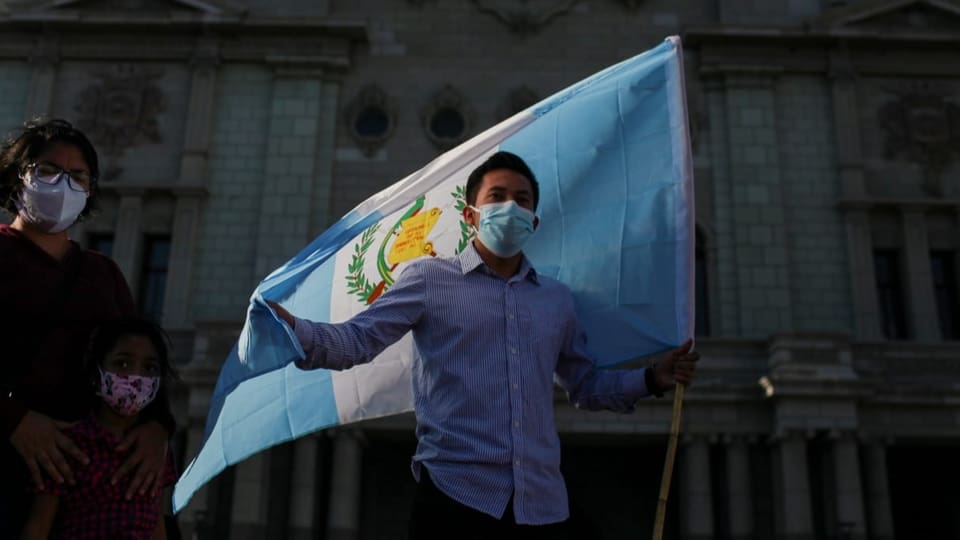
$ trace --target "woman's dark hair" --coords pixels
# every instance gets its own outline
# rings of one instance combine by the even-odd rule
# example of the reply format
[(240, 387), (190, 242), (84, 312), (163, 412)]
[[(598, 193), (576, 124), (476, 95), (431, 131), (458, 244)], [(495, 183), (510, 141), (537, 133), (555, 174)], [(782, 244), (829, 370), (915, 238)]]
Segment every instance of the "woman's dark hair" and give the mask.
[(178, 375), (169, 358), (170, 339), (166, 332), (155, 322), (137, 317), (132, 317), (107, 321), (98, 326), (92, 333), (84, 360), (84, 373), (94, 392), (99, 391), (100, 379), (99, 367), (109, 352), (113, 349), (121, 338), (132, 336), (146, 337), (152, 344), (156, 352), (160, 370), (161, 383), (156, 398), (143, 412), (159, 406), (165, 411), (170, 409), (168, 386), (179, 379)]
[(90, 170), (92, 180), (86, 206), (80, 214), (80, 220), (88, 216), (97, 206), (99, 192), (97, 179), (99, 175), (98, 157), (95, 148), (84, 134), (67, 121), (61, 119), (33, 120), (25, 123), (22, 132), (7, 139), (0, 150), (0, 206), (13, 215), (17, 215), (16, 201), (23, 188), (21, 173), (54, 143), (62, 143), (74, 146), (80, 150)]
[(515, 172), (527, 178), (531, 185), (534, 211), (538, 207), (539, 199), (539, 185), (533, 173), (524, 160), (515, 154), (504, 151), (500, 151), (492, 155), (474, 170), (470, 174), (465, 188), (467, 205), (475, 205), (478, 192), (485, 174), (498, 169), (507, 169)]

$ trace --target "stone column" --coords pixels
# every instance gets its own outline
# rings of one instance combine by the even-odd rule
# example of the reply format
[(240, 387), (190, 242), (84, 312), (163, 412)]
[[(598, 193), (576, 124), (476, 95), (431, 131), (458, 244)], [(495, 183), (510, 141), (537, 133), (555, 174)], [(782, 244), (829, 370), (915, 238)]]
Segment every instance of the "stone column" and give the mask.
[(359, 516), (362, 474), (362, 449), (360, 443), (360, 433), (352, 430), (344, 430), (337, 433), (334, 445), (329, 513), (328, 517), (327, 536), (330, 540), (357, 540), (359, 533)]
[(854, 304), (855, 329), (858, 339), (875, 340), (882, 337), (874, 267), (870, 219), (867, 210), (860, 208), (848, 209), (845, 215), (852, 295)]
[(681, 531), (681, 537), (686, 540), (705, 540), (713, 537), (713, 523), (712, 492), (710, 466), (710, 447), (707, 439), (701, 436), (694, 436), (686, 441), (681, 465), (683, 469), (681, 491), (681, 512), (682, 516)]
[(289, 518), (288, 539), (293, 540), (305, 540), (316, 537), (317, 524), (315, 523), (317, 500), (318, 459), (319, 453), (318, 435), (310, 435), (298, 439), (294, 442), (293, 471), (291, 490), (291, 499), (289, 509)]
[(311, 203), (313, 199), (314, 181), (320, 105), (322, 92), (322, 70), (312, 71), (292, 70), (279, 65), (275, 71), (273, 86), (273, 98), (268, 129), (268, 146), (265, 165), (265, 177), (270, 180), (264, 183), (259, 212), (254, 272), (258, 279), (266, 275), (299, 251), (310, 239)]
[[(739, 279), (736, 255), (734, 198), (727, 145), (721, 144), (709, 144), (710, 160), (713, 166), (715, 233), (717, 280), (724, 285), (718, 288), (718, 295), (714, 303), (718, 304), (719, 317), (717, 321), (711, 321), (712, 328), (717, 335), (740, 335)], [(705, 79), (704, 84), (705, 99), (710, 119), (709, 125), (711, 141), (724, 141), (728, 137), (726, 88), (722, 76), (713, 76)]]
[(164, 302), (164, 326), (169, 329), (186, 329), (190, 327), (190, 312), (191, 274), (201, 212), (201, 204), (205, 191), (209, 150), (216, 93), (217, 71), (219, 63), (219, 44), (214, 40), (202, 40), (198, 45), (194, 58), (184, 140), (184, 149), (181, 159), (179, 177), (174, 192), (176, 199), (171, 240), (171, 248)]
[(32, 72), (25, 110), (25, 121), (36, 117), (49, 115), (56, 81), (57, 70), (59, 62), (59, 44), (56, 38), (52, 36), (46, 35), (38, 38), (35, 50), (31, 53), (30, 62)]
[(143, 194), (141, 190), (124, 188), (121, 192), (112, 257), (116, 262), (123, 273), (136, 299), (138, 289), (140, 266), (140, 254), (142, 247), (142, 202)]
[(742, 437), (731, 437), (726, 446), (727, 486), (727, 495), (729, 507), (729, 516), (730, 532), (732, 540), (745, 540), (752, 538), (754, 526), (753, 505), (751, 487), (751, 480), (747, 441)]
[(781, 498), (778, 512), (780, 527), (779, 535), (784, 540), (811, 540), (813, 536), (813, 523), (807, 461), (807, 439), (799, 433), (787, 433), (779, 440), (779, 452), (778, 469), (774, 473), (777, 477)]
[[(840, 49), (829, 52), (829, 73), (833, 104), (837, 165), (840, 176), (842, 197), (856, 201), (866, 198), (866, 183), (864, 178), (856, 72), (847, 51)], [(855, 331), (858, 338), (872, 340), (882, 337), (874, 272), (873, 251), (868, 206), (855, 204), (846, 208), (845, 216), (854, 317)]]
[(866, 446), (864, 455), (865, 459), (865, 486), (867, 501), (867, 511), (869, 536), (871, 540), (894, 540), (894, 531), (886, 457), (886, 445), (880, 441), (871, 441)]
[(939, 340), (941, 335), (935, 298), (933, 292), (930, 262), (930, 253), (925, 216), (921, 210), (905, 210), (902, 215), (903, 225), (903, 256), (907, 269), (906, 283), (907, 287), (906, 294), (910, 315), (910, 325), (913, 335), (917, 340), (926, 341)]
[(236, 473), (233, 496), (232, 517), (230, 540), (259, 540), (265, 537), (267, 526), (267, 519), (269, 488), (269, 453), (262, 452), (253, 455), (235, 466)]
[(864, 540), (866, 536), (866, 528), (864, 514), (863, 494), (861, 486), (860, 466), (858, 442), (852, 433), (844, 433), (832, 442), (835, 479), (836, 507), (837, 524), (850, 534), (849, 540)]
[(757, 70), (752, 72), (727, 73), (726, 80), (727, 137), (718, 140), (725, 141), (729, 162), (731, 205), (728, 216), (717, 215), (718, 219), (732, 219), (739, 292), (739, 313), (741, 336), (766, 336), (774, 333), (791, 331), (793, 324), (790, 268), (786, 226), (776, 111), (776, 90), (777, 72), (768, 70)]

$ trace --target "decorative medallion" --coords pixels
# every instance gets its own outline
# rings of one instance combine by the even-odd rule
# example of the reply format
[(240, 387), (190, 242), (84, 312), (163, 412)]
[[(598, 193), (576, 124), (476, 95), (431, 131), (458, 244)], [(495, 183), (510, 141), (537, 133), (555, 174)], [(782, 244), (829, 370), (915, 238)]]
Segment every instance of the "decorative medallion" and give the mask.
[(498, 108), (497, 115), (501, 120), (508, 118), (518, 113), (527, 109), (540, 101), (539, 95), (529, 87), (524, 85), (516, 88), (510, 92)]
[(924, 190), (932, 196), (942, 196), (944, 190), (942, 174), (954, 158), (960, 155), (960, 106), (931, 91), (926, 86), (907, 92), (899, 93), (898, 99), (882, 106), (878, 113), (880, 126), (885, 135), (885, 154), (888, 159), (902, 159), (920, 165), (924, 173)]
[(369, 85), (361, 89), (345, 109), (344, 117), (349, 133), (365, 155), (370, 157), (383, 147), (393, 133), (396, 122), (396, 114), (385, 92), (378, 85)]
[(473, 113), (459, 92), (450, 86), (446, 86), (436, 94), (422, 112), (423, 127), (428, 138), (439, 151), (445, 151), (463, 142), (471, 131), (473, 123)]
[(123, 170), (116, 164), (126, 149), (142, 143), (159, 143), (163, 141), (158, 122), (158, 115), (165, 110), (166, 102), (162, 90), (154, 83), (164, 75), (162, 70), (129, 65), (118, 65), (113, 68), (97, 70), (92, 75), (101, 81), (89, 86), (80, 92), (75, 101), (74, 110), (78, 115), (77, 124), (92, 140), (107, 159), (101, 176), (104, 181), (116, 178)]
[(579, 0), (473, 0), (481, 11), (495, 15), (515, 32), (523, 34), (535, 32), (556, 16), (567, 13)]

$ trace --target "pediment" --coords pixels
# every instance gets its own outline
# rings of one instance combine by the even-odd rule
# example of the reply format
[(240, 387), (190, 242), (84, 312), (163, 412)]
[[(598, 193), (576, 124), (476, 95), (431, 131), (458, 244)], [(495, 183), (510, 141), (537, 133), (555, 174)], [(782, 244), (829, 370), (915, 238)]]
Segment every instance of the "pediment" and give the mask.
[(872, 0), (826, 11), (814, 24), (819, 27), (839, 31), (876, 32), (888, 35), (923, 32), (960, 34), (960, 0)]
[(12, 14), (54, 14), (66, 12), (95, 13), (129, 13), (134, 15), (141, 14), (172, 13), (177, 12), (198, 15), (210, 15), (217, 16), (242, 14), (245, 9), (227, 0), (6, 0), (7, 11)]

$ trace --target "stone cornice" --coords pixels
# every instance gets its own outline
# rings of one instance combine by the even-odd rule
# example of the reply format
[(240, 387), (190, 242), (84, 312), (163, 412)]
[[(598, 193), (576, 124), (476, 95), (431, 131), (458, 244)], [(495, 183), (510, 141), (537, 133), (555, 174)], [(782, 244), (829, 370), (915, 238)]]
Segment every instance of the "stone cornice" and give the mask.
[(0, 17), (0, 58), (31, 58), (39, 43), (53, 38), (58, 42), (58, 59), (106, 60), (131, 59), (188, 61), (195, 58), (199, 42), (218, 41), (221, 60), (264, 62), (269, 58), (300, 57), (324, 58), (323, 64), (349, 65), (352, 51), (357, 45), (366, 44), (369, 40), (367, 23), (357, 20), (319, 18), (268, 18), (248, 19), (242, 16), (167, 17), (118, 15), (114, 17), (106, 15), (79, 16), (75, 14), (47, 13)]

